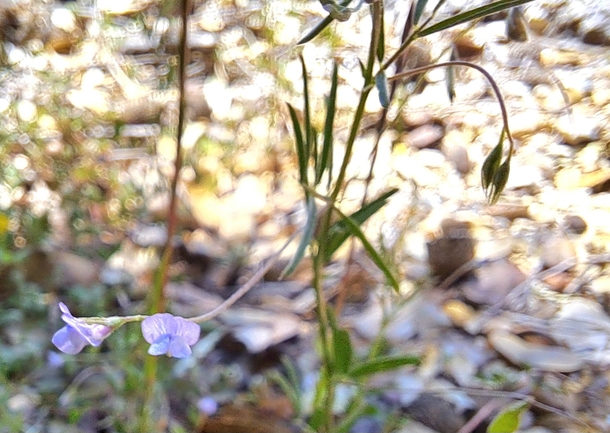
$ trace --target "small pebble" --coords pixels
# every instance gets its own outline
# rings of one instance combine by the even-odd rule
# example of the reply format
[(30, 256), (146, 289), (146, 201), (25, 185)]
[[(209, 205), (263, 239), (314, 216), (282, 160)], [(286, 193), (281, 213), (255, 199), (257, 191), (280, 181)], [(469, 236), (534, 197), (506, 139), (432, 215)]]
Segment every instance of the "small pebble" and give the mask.
[(567, 215), (564, 220), (566, 226), (566, 230), (570, 233), (577, 234), (579, 235), (584, 233), (587, 229), (587, 224), (581, 216), (575, 215)]
[(407, 133), (406, 140), (410, 145), (416, 148), (421, 149), (434, 146), (443, 138), (444, 133), (444, 129), (442, 126), (433, 124), (428, 124), (419, 127)]

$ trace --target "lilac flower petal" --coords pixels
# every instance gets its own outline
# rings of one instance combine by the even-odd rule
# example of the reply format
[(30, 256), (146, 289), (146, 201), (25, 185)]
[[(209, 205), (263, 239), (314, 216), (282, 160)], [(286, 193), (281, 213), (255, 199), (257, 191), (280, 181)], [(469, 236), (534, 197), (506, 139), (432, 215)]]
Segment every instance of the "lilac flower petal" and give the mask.
[(181, 317), (177, 317), (167, 313), (160, 313), (146, 318), (142, 323), (142, 332), (146, 341), (152, 345), (147, 352), (152, 355), (159, 355), (166, 354), (173, 357), (182, 358), (189, 356), (192, 352), (190, 346), (194, 344), (198, 341), (200, 333), (200, 327), (195, 323), (188, 321)]
[(167, 334), (160, 337), (152, 343), (148, 350), (148, 354), (155, 356), (163, 355), (167, 353), (169, 349), (171, 340), (171, 335)]
[(187, 345), (191, 346), (195, 344), (199, 339), (201, 329), (199, 325), (193, 322), (184, 319), (180, 317), (176, 317), (178, 324), (178, 330), (177, 334), (181, 337)]
[(177, 329), (177, 325), (174, 316), (168, 313), (161, 313), (146, 318), (142, 323), (142, 330), (144, 338), (147, 342), (152, 344), (160, 337), (167, 334), (174, 335)]
[(168, 356), (179, 358), (185, 358), (191, 355), (192, 351), (188, 344), (187, 344), (182, 337), (176, 336), (170, 340), (169, 348), (167, 352)]
[(80, 333), (70, 326), (68, 325), (57, 331), (52, 338), (52, 343), (62, 352), (72, 355), (79, 353), (87, 345), (87, 341)]
[(59, 302), (59, 306), (60, 310), (63, 314), (67, 315), (72, 318), (73, 318), (72, 314), (70, 312), (68, 307), (63, 302)]
[(81, 319), (76, 318), (70, 313), (69, 309), (64, 303), (60, 302), (59, 307), (62, 313), (62, 320), (66, 323), (65, 327), (56, 332), (51, 341), (63, 352), (70, 354), (75, 354), (80, 352), (88, 344), (96, 347), (100, 345), (104, 339), (112, 333), (113, 328), (100, 324), (91, 324), (87, 323)]

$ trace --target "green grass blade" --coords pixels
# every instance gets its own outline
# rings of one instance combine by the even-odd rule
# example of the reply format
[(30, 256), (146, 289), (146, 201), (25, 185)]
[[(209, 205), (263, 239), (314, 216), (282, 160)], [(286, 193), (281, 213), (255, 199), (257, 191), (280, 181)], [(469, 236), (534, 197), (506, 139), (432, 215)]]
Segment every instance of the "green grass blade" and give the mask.
[(381, 257), (370, 243), (359, 227), (353, 220), (346, 216), (342, 215), (344, 221), (351, 235), (359, 239), (371, 259), (382, 272), (386, 278), (387, 282), (397, 291), (399, 290), (399, 286), (398, 282)]
[(305, 154), (309, 160), (311, 154), (311, 150), (313, 139), (312, 140), (313, 129), (311, 124), (310, 105), (308, 86), (308, 75), (306, 67), (305, 62), (302, 55), (299, 56), (301, 63), (302, 69), (303, 83), (304, 105), (304, 118), (305, 140)]
[(334, 21), (334, 18), (330, 15), (325, 18), (305, 36), (300, 40), (298, 41), (297, 45), (301, 45), (306, 43), (310, 41), (320, 34), (320, 33)]
[(299, 167), (300, 183), (307, 185), (307, 175), (308, 155), (306, 152), (306, 147), (303, 136), (299, 120), (296, 112), (294, 108), (289, 104), (287, 104), (293, 125), (295, 137), (295, 142)]
[(400, 289), (396, 279), (381, 257), (370, 243), (362, 231), (359, 226), (363, 224), (367, 219), (381, 208), (386, 202), (389, 197), (397, 191), (397, 189), (392, 189), (350, 216), (349, 218), (336, 208), (334, 210), (342, 219), (333, 225), (329, 230), (330, 238), (327, 244), (327, 250), (323, 261), (329, 261), (332, 255), (337, 248), (342, 245), (349, 236), (353, 236), (359, 239), (371, 259), (382, 272), (386, 278), (388, 283), (397, 291)]
[(279, 387), (284, 394), (289, 400), (294, 411), (297, 416), (301, 413), (301, 402), (300, 404), (301, 397), (298, 388), (293, 385), (288, 379), (277, 371), (271, 371), (268, 376), (271, 381)]
[(331, 80), (331, 90), (327, 102), (326, 119), (324, 129), (324, 139), (322, 148), (319, 159), (316, 164), (316, 175), (315, 184), (318, 185), (326, 169), (329, 165), (329, 161), (332, 153), (333, 139), (333, 127), (336, 108), (336, 102), (338, 82), (338, 67), (335, 62)]
[(417, 24), (423, 13), (428, 2), (428, 0), (418, 0), (416, 5), (415, 8), (414, 17), (414, 21), (413, 19), (414, 24)]
[(412, 365), (418, 365), (421, 361), (419, 357), (415, 356), (395, 356), (391, 357), (387, 357), (377, 358), (357, 365), (348, 372), (349, 376), (356, 379), (368, 376), (377, 373), (392, 370), (403, 366)]
[(418, 37), (423, 37), (467, 22), (517, 6), (533, 1), (534, 0), (501, 0), (494, 3), (482, 6), (456, 15), (425, 28), (418, 32)]
[(315, 200), (311, 196), (307, 196), (306, 200), (307, 212), (307, 219), (302, 238), (290, 262), (281, 273), (280, 279), (291, 274), (302, 260), (309, 245), (314, 235), (317, 222), (317, 216)]
[(338, 328), (333, 328), (333, 339), (334, 365), (335, 371), (339, 374), (346, 374), (348, 371), (352, 360), (353, 350), (349, 334), (346, 330)]
[[(365, 221), (373, 215), (384, 206), (389, 198), (399, 190), (396, 189), (392, 189), (370, 202), (357, 211), (352, 214), (349, 218), (358, 225), (362, 225)], [(347, 239), (351, 233), (344, 221), (337, 221), (329, 230), (329, 239), (327, 243), (327, 256), (323, 259), (326, 261), (330, 260), (332, 255)]]

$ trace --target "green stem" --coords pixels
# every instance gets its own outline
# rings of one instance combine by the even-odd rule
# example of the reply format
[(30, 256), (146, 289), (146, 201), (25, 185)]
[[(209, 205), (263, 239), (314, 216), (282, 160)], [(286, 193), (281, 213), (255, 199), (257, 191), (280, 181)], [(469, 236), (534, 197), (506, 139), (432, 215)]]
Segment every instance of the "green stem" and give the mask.
[[(323, 291), (323, 270), (326, 263), (322, 263), (322, 258), (326, 256), (328, 237), (327, 235), (331, 226), (332, 215), (334, 206), (330, 205), (322, 215), (320, 227), (320, 234), (317, 238), (317, 245), (314, 245), (313, 262), (313, 269), (314, 273), (313, 284), (316, 294), (318, 318), (320, 330), (320, 337), (322, 345), (323, 366), (324, 370), (322, 374), (327, 377), (323, 411), (325, 412), (324, 426), (325, 431), (329, 433), (333, 431), (333, 410), (335, 394), (336, 380), (332, 373), (333, 360), (329, 337), (328, 307)], [(371, 14), (373, 22), (373, 27), (367, 62), (364, 75), (364, 84), (346, 145), (345, 152), (335, 186), (329, 198), (330, 204), (335, 204), (340, 193), (343, 189), (348, 165), (351, 159), (354, 144), (360, 130), (360, 125), (363, 117), (367, 99), (372, 87), (375, 56), (381, 29), (381, 6), (377, 0), (371, 4)]]
[(514, 144), (512, 136), (509, 129), (508, 114), (501, 92), (497, 84), (489, 72), (479, 65), (469, 62), (456, 60), (423, 66), (405, 71), (388, 78), (388, 81), (391, 82), (416, 74), (429, 71), (431, 69), (442, 67), (461, 66), (472, 68), (483, 74), (491, 86), (499, 103), (504, 126), (510, 146), (508, 155), (511, 155), (514, 150)]
[[(180, 49), (178, 71), (178, 81), (180, 100), (178, 122), (176, 134), (176, 151), (174, 165), (174, 174), (171, 185), (167, 227), (167, 237), (160, 263), (154, 278), (153, 287), (149, 297), (149, 314), (165, 311), (166, 301), (164, 294), (164, 289), (168, 280), (170, 262), (173, 254), (173, 238), (176, 232), (177, 224), (177, 187), (182, 166), (182, 139), (186, 116), (185, 71), (188, 61), (188, 46), (187, 42), (188, 28), (188, 17), (191, 10), (191, 0), (183, 0), (182, 4)], [(157, 357), (147, 356), (145, 360), (144, 370), (146, 386), (146, 396), (142, 412), (142, 420), (143, 426), (155, 428), (152, 422), (154, 418), (154, 394), (157, 376)]]

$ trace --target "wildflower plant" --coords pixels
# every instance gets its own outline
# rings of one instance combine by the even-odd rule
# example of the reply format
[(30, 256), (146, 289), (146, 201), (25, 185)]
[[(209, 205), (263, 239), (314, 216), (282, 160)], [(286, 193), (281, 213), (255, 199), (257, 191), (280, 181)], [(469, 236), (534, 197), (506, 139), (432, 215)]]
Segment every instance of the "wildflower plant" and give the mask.
[[(60, 302), (59, 307), (62, 313), (62, 320), (67, 324), (55, 333), (52, 339), (52, 343), (61, 351), (68, 354), (73, 355), (81, 352), (85, 346), (90, 345), (96, 347), (100, 345), (104, 339), (112, 333), (114, 327), (100, 323), (89, 323), (82, 319), (75, 318), (64, 303)], [(111, 319), (101, 319), (103, 321), (108, 323)]]
[(188, 321), (181, 317), (177, 317), (167, 313), (161, 313), (145, 318), (142, 323), (142, 332), (145, 340), (151, 344), (147, 353), (156, 356), (165, 354), (170, 357), (183, 358), (188, 357), (191, 353), (190, 347), (198, 341), (200, 333), (200, 328), (196, 323)]
[[(361, 208), (348, 215), (341, 210), (339, 204), (347, 183), (347, 170), (364, 116), (366, 102), (373, 89), (377, 89), (382, 107), (377, 128), (376, 149), (385, 124), (388, 107), (392, 104), (396, 86), (405, 78), (436, 68), (468, 67), (480, 71), (489, 81), (502, 108), (503, 122), (498, 144), (485, 161), (481, 174), (483, 186), (491, 203), (497, 200), (506, 184), (513, 147), (506, 111), (499, 89), (487, 72), (475, 64), (454, 60), (403, 71), (401, 56), (416, 39), (525, 3), (532, 0), (500, 0), (435, 22), (436, 14), (443, 0), (423, 19), (428, 0), (413, 0), (404, 29), (400, 47), (390, 54), (386, 50), (386, 29), (384, 23), (384, 0), (350, 1), (319, 0), (328, 15), (299, 42), (304, 44), (319, 36), (331, 23), (347, 21), (363, 8), (367, 8), (372, 23), (368, 54), (361, 62), (363, 82), (345, 143), (337, 143), (334, 126), (340, 67), (335, 63), (330, 76), (330, 89), (326, 102), (326, 112), (323, 130), (318, 132), (312, 123), (308, 86), (308, 71), (302, 56), (303, 112), (288, 104), (298, 162), (298, 178), (302, 186), (307, 218), (296, 253), (283, 274), (291, 274), (308, 251), (312, 259), (320, 348), (321, 368), (314, 401), (308, 419), (310, 430), (327, 433), (348, 431), (359, 416), (373, 409), (367, 405), (362, 386), (367, 378), (376, 373), (418, 363), (419, 359), (408, 354), (388, 357), (383, 354), (381, 340), (374, 343), (366, 356), (357, 359), (347, 330), (339, 325), (336, 311), (329, 306), (323, 290), (324, 270), (340, 246), (350, 239), (357, 239), (385, 276), (388, 286), (398, 291), (399, 279), (386, 264), (362, 230), (362, 225), (383, 207), (397, 190), (389, 189), (375, 198), (363, 201)], [(199, 323), (211, 319), (230, 306), (256, 284), (279, 257), (282, 251), (275, 254), (244, 286), (217, 308), (198, 317), (184, 318), (164, 312), (163, 288), (166, 282), (176, 223), (176, 188), (181, 166), (181, 142), (185, 119), (184, 72), (188, 63), (188, 51), (186, 46), (187, 26), (182, 25), (181, 52), (177, 75), (181, 94), (175, 169), (167, 228), (168, 238), (149, 298), (149, 315), (110, 317), (75, 318), (64, 303), (59, 304), (65, 326), (55, 333), (51, 341), (61, 352), (78, 355), (87, 345), (97, 347), (119, 327), (130, 322), (141, 322), (142, 335), (149, 345), (148, 355), (187, 358), (200, 335)], [(350, 402), (346, 413), (338, 418), (334, 412), (338, 384), (346, 381), (358, 385), (359, 389)], [(148, 396), (152, 395), (156, 374), (156, 363), (147, 356), (145, 368)], [(181, 22), (186, 23), (191, 8), (189, 0), (184, 0)], [(341, 161), (333, 161), (334, 149), (341, 144), (344, 150)], [(454, 95), (452, 77), (449, 72), (447, 85), (450, 97)], [(286, 384), (285, 388), (292, 395), (298, 395), (298, 391)], [(141, 431), (151, 431), (150, 424), (143, 424)], [(508, 152), (503, 148), (505, 139), (509, 142)], [(144, 410), (143, 418), (152, 415)]]

